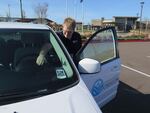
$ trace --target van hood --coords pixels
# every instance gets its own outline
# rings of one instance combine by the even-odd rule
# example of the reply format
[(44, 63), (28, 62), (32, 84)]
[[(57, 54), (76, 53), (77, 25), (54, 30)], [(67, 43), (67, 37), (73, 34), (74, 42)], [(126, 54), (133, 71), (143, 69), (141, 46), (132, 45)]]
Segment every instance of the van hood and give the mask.
[(84, 84), (80, 82), (80, 83), (72, 88), (56, 93), (41, 97), (25, 101), (15, 103), (7, 105), (0, 106), (0, 113), (101, 113), (98, 106), (97, 105)]

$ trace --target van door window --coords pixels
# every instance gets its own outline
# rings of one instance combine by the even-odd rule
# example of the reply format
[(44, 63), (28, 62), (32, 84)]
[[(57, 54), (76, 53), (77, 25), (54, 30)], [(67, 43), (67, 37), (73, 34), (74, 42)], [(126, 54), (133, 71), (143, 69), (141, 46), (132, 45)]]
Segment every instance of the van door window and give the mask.
[(112, 59), (116, 58), (116, 52), (115, 41), (112, 29), (108, 29), (97, 33), (93, 38), (87, 45), (84, 49), (80, 56), (80, 59), (87, 58), (91, 58), (96, 60), (102, 63), (103, 63)]

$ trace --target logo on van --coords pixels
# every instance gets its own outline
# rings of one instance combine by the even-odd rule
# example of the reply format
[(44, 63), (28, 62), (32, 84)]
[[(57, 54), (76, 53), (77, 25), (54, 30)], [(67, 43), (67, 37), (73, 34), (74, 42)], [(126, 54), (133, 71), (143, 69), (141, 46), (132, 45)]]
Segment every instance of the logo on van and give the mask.
[(100, 94), (104, 88), (103, 84), (103, 80), (102, 79), (98, 79), (93, 85), (91, 92), (93, 96), (96, 96)]

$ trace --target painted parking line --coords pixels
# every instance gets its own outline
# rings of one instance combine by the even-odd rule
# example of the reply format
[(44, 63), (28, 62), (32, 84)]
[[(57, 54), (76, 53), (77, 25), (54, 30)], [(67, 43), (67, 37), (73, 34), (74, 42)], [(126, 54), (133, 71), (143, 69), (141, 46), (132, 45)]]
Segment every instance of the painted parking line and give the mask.
[(138, 73), (144, 75), (148, 77), (150, 77), (150, 75), (138, 70), (132, 68), (122, 64), (121, 66), (128, 69)]

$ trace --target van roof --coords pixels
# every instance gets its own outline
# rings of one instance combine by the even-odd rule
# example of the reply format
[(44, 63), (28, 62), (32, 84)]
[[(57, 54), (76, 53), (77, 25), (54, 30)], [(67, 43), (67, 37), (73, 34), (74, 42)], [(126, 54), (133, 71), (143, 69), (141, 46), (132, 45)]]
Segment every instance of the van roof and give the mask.
[(36, 29), (49, 30), (50, 29), (47, 25), (41, 24), (25, 23), (13, 22), (0, 22), (0, 29)]

